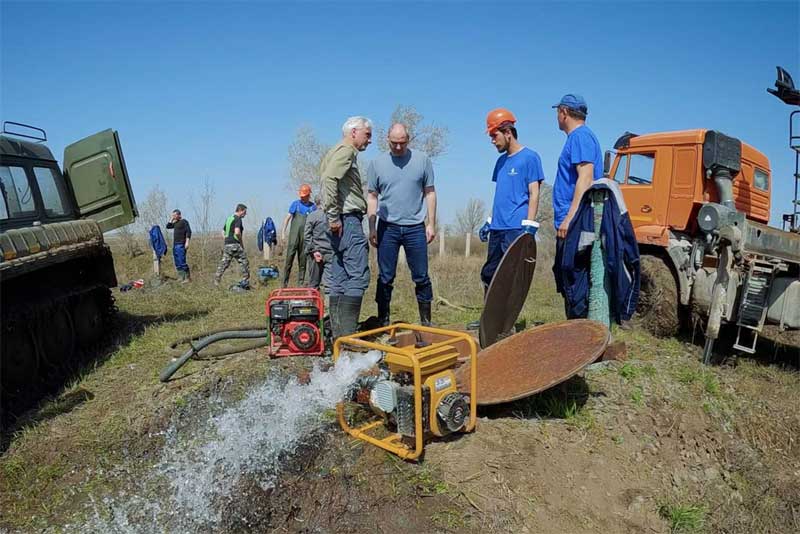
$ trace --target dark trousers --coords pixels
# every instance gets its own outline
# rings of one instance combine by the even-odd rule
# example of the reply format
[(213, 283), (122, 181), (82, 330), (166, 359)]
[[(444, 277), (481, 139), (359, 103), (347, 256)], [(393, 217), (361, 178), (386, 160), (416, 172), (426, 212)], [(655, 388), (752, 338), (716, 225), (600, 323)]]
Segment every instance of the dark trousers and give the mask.
[(327, 293), (327, 288), (329, 284), (328, 280), (329, 264), (330, 262), (326, 260), (324, 256), (322, 261), (318, 262), (314, 259), (313, 255), (309, 255), (306, 262), (307, 267), (306, 272), (306, 281), (307, 287), (315, 289), (320, 289), (320, 286), (324, 286)]
[(177, 244), (177, 243), (173, 245), (173, 256), (175, 267), (177, 271), (189, 272), (189, 268), (186, 257), (186, 251), (184, 243)]
[(375, 299), (378, 305), (379, 311), (384, 310), (388, 312), (391, 300), (400, 247), (403, 247), (415, 287), (416, 298), (418, 302), (429, 302), (433, 301), (432, 286), (428, 273), (428, 260), (426, 232), (424, 223), (413, 225), (399, 225), (379, 220), (377, 232), (378, 245), (377, 250), (378, 255), (379, 275)]
[(556, 284), (557, 292), (563, 295), (563, 282), (561, 270), (565, 240), (557, 237), (556, 240), (556, 247), (554, 263), (552, 268)]
[(361, 214), (345, 214), (341, 216), (342, 224), (342, 232), (341, 236), (328, 232), (334, 254), (330, 265), (330, 269), (328, 294), (332, 296), (345, 296), (362, 298), (369, 284), (370, 274), (368, 256), (368, 243), (363, 231)]
[(490, 231), (486, 263), (482, 267), (480, 276), (484, 286), (488, 288), (499, 264), (508, 248), (523, 232), (523, 229), (496, 230)]

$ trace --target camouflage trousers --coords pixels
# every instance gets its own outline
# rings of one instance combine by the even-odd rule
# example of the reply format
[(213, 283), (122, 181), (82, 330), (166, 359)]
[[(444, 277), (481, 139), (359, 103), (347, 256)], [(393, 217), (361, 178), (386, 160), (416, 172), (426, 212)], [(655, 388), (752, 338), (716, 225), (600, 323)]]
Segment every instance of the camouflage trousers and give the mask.
[(243, 247), (239, 244), (225, 244), (222, 257), (215, 274), (215, 279), (219, 282), (221, 279), (223, 274), (230, 264), (233, 259), (236, 259), (239, 265), (243, 281), (249, 281), (250, 276), (248, 259)]

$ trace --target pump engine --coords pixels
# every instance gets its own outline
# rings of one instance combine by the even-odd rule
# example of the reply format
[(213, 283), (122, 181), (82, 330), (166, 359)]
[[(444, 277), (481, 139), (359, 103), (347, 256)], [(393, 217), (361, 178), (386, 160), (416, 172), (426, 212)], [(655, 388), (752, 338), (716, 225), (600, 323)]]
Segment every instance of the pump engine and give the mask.
[(274, 357), (295, 356), (322, 355), (325, 349), (323, 326), (324, 304), (318, 290), (307, 288), (285, 288), (272, 291), (266, 303), (266, 311), (269, 329), (269, 354)]
[[(346, 400), (367, 406), (380, 418), (359, 428), (351, 428), (345, 421), (342, 403), (338, 408), (340, 423), (345, 431), (358, 438), (390, 451), (406, 459), (416, 459), (422, 454), (424, 443), (433, 437), (443, 437), (456, 432), (469, 432), (474, 429), (476, 421), (475, 390), (476, 382), (475, 368), (476, 344), (467, 334), (434, 328), (399, 323), (387, 327), (339, 338), (334, 347), (334, 361), (338, 356), (341, 345), (381, 350), (385, 353), (376, 373), (361, 377), (351, 389)], [(437, 334), (442, 341), (403, 347), (390, 343), (400, 329)], [(464, 392), (460, 391), (454, 371), (460, 356), (468, 356), (473, 364), (468, 384), (463, 385)], [(379, 439), (367, 433), (381, 423), (395, 434)], [(374, 337), (389, 334), (388, 345), (365, 340), (364, 336)], [(455, 348), (459, 344), (466, 347), (470, 354), (462, 354)]]

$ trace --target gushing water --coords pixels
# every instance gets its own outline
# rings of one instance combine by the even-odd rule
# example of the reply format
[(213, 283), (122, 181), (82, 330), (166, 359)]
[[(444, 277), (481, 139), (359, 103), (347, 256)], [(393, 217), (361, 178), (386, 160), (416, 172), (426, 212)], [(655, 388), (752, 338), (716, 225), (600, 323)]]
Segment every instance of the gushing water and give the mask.
[[(71, 526), (77, 531), (137, 533), (144, 532), (204, 532), (218, 529), (227, 504), (231, 504), (238, 483), (245, 474), (265, 489), (273, 487), (280, 472), (282, 459), (294, 453), (306, 437), (321, 427), (324, 412), (335, 405), (360, 373), (375, 365), (382, 356), (377, 350), (364, 354), (343, 354), (332, 369), (323, 372), (316, 365), (306, 386), (292, 378), (286, 383), (276, 380), (270, 380), (252, 390), (242, 401), (218, 414), (210, 417), (206, 424), (190, 435), (181, 435), (171, 427), (162, 458), (151, 475), (139, 483), (137, 490), (102, 501), (109, 513), (99, 514), (95, 503), (93, 516), (87, 525)], [(164, 493), (170, 496), (166, 499), (148, 498), (143, 496)]]

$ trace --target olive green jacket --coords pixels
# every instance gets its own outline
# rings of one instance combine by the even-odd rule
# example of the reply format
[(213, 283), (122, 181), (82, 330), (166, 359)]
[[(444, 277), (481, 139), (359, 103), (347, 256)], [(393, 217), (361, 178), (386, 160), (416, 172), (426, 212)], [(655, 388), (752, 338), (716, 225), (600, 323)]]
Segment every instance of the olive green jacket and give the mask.
[(330, 222), (337, 221), (342, 214), (351, 213), (365, 214), (367, 207), (357, 161), (358, 151), (350, 145), (341, 142), (328, 151), (322, 161), (320, 168), (320, 173), (324, 198), (322, 207)]

